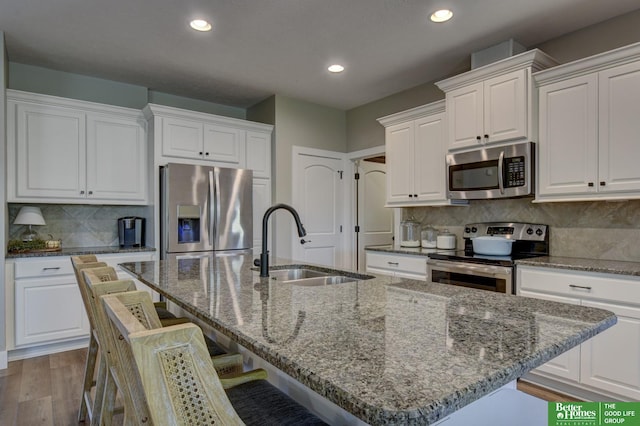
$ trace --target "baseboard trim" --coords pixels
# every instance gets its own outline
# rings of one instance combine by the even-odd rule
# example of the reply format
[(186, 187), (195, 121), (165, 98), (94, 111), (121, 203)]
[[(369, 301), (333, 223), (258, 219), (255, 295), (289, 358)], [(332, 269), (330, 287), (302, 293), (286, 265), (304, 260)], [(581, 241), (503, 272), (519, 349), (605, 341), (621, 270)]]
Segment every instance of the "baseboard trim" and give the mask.
[(73, 350), (84, 348), (87, 348), (89, 344), (89, 337), (83, 337), (83, 338), (71, 340), (63, 342), (59, 342), (43, 345), (35, 346), (24, 348), (18, 348), (8, 351), (8, 362), (12, 361), (31, 358), (46, 355)]
[(5, 349), (5, 351), (0, 351), (0, 370), (9, 368), (8, 367), (8, 353)]

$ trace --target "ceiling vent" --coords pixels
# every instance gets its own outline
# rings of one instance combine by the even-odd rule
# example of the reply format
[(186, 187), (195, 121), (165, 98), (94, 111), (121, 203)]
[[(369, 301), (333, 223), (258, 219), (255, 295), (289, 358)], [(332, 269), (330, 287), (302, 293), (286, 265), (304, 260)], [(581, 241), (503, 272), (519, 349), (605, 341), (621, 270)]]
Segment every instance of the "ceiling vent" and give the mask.
[(471, 54), (471, 70), (518, 54), (526, 51), (525, 47), (512, 39), (502, 42)]

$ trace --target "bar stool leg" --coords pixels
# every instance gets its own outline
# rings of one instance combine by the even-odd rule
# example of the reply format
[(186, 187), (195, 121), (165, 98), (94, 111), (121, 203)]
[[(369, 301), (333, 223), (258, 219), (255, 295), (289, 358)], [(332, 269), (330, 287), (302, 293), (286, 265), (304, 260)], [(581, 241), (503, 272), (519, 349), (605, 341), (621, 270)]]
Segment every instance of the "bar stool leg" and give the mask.
[(91, 391), (94, 381), (94, 375), (98, 351), (99, 351), (98, 344), (92, 332), (90, 338), (89, 345), (86, 358), (81, 403), (78, 416), (78, 422), (84, 422), (87, 418), (87, 416), (92, 417), (93, 411), (93, 407), (91, 407)]

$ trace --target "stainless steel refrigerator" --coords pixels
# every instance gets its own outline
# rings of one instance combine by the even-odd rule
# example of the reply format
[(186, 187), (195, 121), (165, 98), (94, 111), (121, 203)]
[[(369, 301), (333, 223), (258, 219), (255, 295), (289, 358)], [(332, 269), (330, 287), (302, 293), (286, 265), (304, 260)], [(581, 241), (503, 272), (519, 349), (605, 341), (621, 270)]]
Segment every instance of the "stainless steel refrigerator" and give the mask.
[(217, 251), (246, 250), (252, 248), (253, 232), (252, 170), (170, 163), (160, 168), (161, 240), (161, 257), (166, 258), (168, 254)]

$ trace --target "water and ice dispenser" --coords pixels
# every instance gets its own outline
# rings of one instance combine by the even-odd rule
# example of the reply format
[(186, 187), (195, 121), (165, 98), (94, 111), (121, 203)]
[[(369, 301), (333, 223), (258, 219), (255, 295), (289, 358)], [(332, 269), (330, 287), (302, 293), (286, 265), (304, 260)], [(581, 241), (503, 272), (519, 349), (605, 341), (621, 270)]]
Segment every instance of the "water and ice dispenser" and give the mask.
[(201, 215), (200, 206), (196, 205), (178, 205), (177, 218), (178, 230), (178, 243), (192, 243), (201, 241), (200, 233), (201, 231)]

